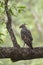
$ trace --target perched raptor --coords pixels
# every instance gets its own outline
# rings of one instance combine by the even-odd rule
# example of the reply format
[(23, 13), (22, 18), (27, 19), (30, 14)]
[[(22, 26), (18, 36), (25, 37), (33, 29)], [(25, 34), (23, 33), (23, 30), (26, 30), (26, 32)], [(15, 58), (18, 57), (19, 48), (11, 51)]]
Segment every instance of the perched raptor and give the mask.
[(21, 37), (25, 44), (29, 46), (29, 48), (33, 49), (32, 44), (32, 40), (33, 40), (30, 30), (27, 29), (25, 25), (26, 24), (23, 24), (19, 27), (22, 28), (21, 31)]

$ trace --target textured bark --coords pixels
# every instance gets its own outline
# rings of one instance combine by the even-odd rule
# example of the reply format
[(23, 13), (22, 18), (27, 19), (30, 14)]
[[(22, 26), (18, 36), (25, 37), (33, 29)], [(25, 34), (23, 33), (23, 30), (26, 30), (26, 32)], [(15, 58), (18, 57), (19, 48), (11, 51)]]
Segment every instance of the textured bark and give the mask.
[(13, 32), (12, 27), (12, 20), (8, 7), (7, 3), (8, 5), (8, 0), (5, 0), (5, 9), (7, 17), (6, 27), (10, 35), (11, 39), (13, 43), (13, 46), (16, 47), (20, 47), (17, 43), (17, 41)]
[(4, 47), (2, 48), (1, 46), (0, 48), (0, 58), (11, 58), (12, 62), (13, 61), (26, 60), (39, 58), (43, 58), (43, 47), (39, 47), (35, 48), (32, 50), (28, 48), (20, 48), (14, 47), (16, 48), (10, 47), (6, 47), (8, 48)]

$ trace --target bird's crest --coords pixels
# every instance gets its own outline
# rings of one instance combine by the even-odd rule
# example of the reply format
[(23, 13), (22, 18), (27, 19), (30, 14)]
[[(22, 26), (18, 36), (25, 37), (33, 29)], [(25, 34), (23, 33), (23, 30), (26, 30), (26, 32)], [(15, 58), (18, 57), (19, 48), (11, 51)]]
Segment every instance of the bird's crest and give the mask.
[(20, 28), (24, 28), (26, 24), (22, 24), (21, 26), (20, 24)]

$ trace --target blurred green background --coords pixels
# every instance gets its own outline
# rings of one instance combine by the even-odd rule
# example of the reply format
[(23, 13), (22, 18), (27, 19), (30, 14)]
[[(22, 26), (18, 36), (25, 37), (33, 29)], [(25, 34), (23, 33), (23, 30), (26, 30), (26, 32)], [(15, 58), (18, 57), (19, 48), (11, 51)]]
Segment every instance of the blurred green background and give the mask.
[[(9, 11), (12, 17), (12, 27), (14, 32), (19, 45), (22, 47), (23, 47), (23, 43), (24, 44), (22, 40), (21, 41), (20, 30), (19, 26), (24, 23), (25, 23), (27, 28), (31, 31), (33, 38), (33, 47), (39, 47), (43, 46), (43, 0), (9, 0), (8, 5)], [(0, 0), (0, 47), (12, 47), (13, 45), (10, 37), (8, 32), (6, 28), (6, 24), (5, 24), (7, 20), (7, 19), (4, 7), (5, 6), (4, 3), (5, 0)], [(43, 65), (43, 59), (39, 59), (27, 60), (23, 61), (25, 60), (14, 62), (14, 63), (10, 61), (12, 60), (9, 59), (0, 59), (0, 65)]]

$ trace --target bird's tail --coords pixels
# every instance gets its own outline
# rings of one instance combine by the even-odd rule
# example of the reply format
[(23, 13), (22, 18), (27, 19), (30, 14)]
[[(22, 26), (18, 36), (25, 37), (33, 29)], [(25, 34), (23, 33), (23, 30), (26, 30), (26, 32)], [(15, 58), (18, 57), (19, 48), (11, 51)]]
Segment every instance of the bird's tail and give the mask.
[(33, 49), (33, 46), (31, 44), (31, 49)]
[(33, 47), (31, 43), (30, 42), (29, 48), (32, 49), (33, 49)]

